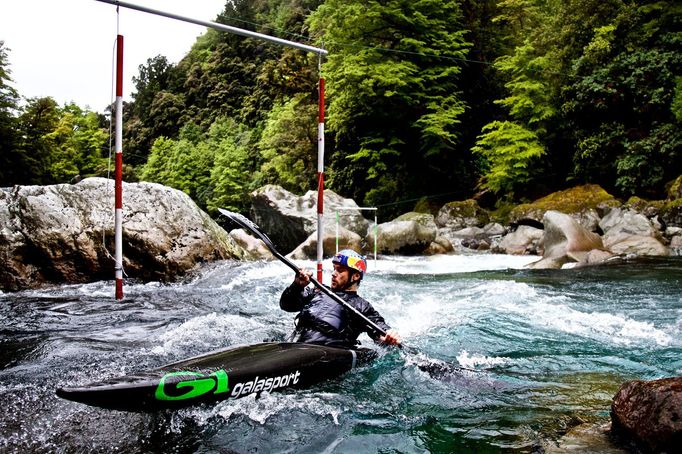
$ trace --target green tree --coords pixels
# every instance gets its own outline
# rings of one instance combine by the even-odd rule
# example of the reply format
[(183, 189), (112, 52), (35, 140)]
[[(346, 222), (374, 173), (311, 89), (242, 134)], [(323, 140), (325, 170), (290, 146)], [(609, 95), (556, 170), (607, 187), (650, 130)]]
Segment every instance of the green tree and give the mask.
[(537, 56), (535, 48), (527, 41), (525, 44), (516, 48), (514, 55), (501, 57), (495, 62), (495, 67), (504, 74), (508, 74), (509, 79), (505, 86), (509, 92), (508, 96), (494, 102), (505, 107), (512, 121), (493, 121), (484, 127), (476, 145), (472, 150), (486, 158), (486, 167), (481, 185), (485, 189), (511, 196), (533, 179), (533, 172), (539, 169), (538, 160), (546, 153), (545, 142), (549, 122), (555, 114), (551, 85), (549, 81), (552, 77), (553, 63), (546, 56)]
[(44, 135), (43, 140), (50, 146), (50, 162), (47, 172), (51, 181), (56, 182), (70, 182), (76, 177), (94, 176), (105, 168), (105, 160), (102, 156), (106, 149), (107, 133), (101, 126), (98, 115), (94, 112), (83, 110), (75, 104), (68, 104), (58, 110), (59, 118), (52, 131)]
[(317, 180), (317, 106), (306, 96), (299, 94), (284, 104), (276, 104), (271, 111), (258, 146), (264, 163), (261, 169), (263, 175), (261, 183), (271, 183), (280, 185), (292, 192), (301, 193), (314, 188)]
[(135, 89), (132, 103), (125, 103), (123, 108), (125, 152), (127, 162), (137, 165), (145, 162), (155, 138), (162, 136), (176, 138), (181, 127), (186, 121), (184, 97), (178, 86), (181, 76), (174, 66), (164, 56), (158, 55), (147, 60), (146, 64), (138, 67), (139, 74), (132, 79)]
[(250, 202), (249, 193), (254, 189), (250, 175), (254, 174), (256, 161), (251, 150), (255, 149), (255, 140), (252, 130), (230, 119), (223, 118), (218, 120), (210, 127), (208, 144), (215, 150), (215, 161), (211, 172), (212, 194), (207, 206), (210, 211), (223, 208), (244, 212), (248, 209)]
[(60, 114), (56, 101), (50, 97), (28, 99), (18, 119), (18, 127), (21, 137), (20, 149), (24, 156), (24, 161), (28, 178), (27, 184), (51, 184), (58, 183), (52, 177), (50, 170), (55, 162), (53, 144), (49, 139), (49, 134), (53, 132), (59, 124)]
[(18, 149), (18, 143), (16, 113), (18, 106), (19, 94), (10, 84), (11, 80), (8, 58), (8, 50), (5, 46), (4, 41), (0, 41), (0, 186), (6, 186), (21, 183), (26, 181), (24, 157)]
[(444, 187), (451, 187), (452, 154), (459, 141), (461, 119), (466, 107), (461, 98), (458, 78), (469, 44), (465, 38), (459, 1), (449, 0), (393, 0), (382, 2), (328, 0), (310, 16), (310, 26), (331, 53), (322, 69), (329, 82), (328, 125), (336, 140), (337, 147), (331, 159), (333, 168), (330, 181), (334, 188), (365, 203), (378, 204), (423, 192), (423, 180), (428, 177), (432, 183), (442, 182)]
[(147, 161), (140, 172), (140, 179), (144, 181), (156, 182), (163, 184), (168, 184), (172, 182), (171, 167), (174, 154), (175, 141), (164, 137), (159, 137), (154, 141)]
[(679, 118), (675, 116), (675, 99), (678, 92), (676, 80), (682, 72), (682, 55), (679, 50), (682, 45), (682, 6), (678, 2), (656, 1), (632, 1), (623, 3), (608, 24), (592, 29), (592, 39), (580, 49), (574, 65), (576, 78), (566, 88), (566, 99), (562, 108), (566, 115), (565, 123), (574, 134), (576, 142), (574, 175), (577, 180), (599, 180), (603, 186), (624, 196), (636, 194), (647, 197), (663, 196), (665, 183), (679, 175), (679, 170), (682, 166), (682, 131)]

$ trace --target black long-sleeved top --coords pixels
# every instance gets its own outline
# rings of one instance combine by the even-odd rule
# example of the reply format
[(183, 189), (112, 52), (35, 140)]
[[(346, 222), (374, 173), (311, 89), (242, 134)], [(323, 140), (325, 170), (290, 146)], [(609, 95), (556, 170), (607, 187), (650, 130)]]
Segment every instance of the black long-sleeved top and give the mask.
[[(352, 348), (358, 343), (357, 338), (362, 332), (366, 332), (373, 339), (377, 341), (381, 334), (369, 327), (365, 321), (324, 293), (308, 287), (303, 288), (293, 283), (283, 291), (280, 300), (280, 308), (289, 312), (299, 312), (297, 319), (296, 342), (314, 343), (347, 348)], [(374, 309), (372, 305), (354, 292), (340, 291), (333, 292), (381, 328), (385, 330), (391, 329), (380, 314)]]

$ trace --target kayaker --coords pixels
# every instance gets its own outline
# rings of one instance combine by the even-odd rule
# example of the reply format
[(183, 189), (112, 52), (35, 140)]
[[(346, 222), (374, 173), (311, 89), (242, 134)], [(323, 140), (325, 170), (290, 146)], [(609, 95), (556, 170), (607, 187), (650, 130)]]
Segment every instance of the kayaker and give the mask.
[(314, 343), (347, 348), (352, 348), (358, 344), (357, 338), (364, 331), (376, 342), (391, 345), (399, 345), (401, 341), (398, 332), (387, 325), (382, 316), (373, 308), (371, 304), (356, 293), (367, 269), (366, 257), (350, 249), (339, 251), (332, 259), (334, 270), (332, 274), (331, 285), (332, 291), (386, 332), (385, 336), (377, 332), (358, 316), (319, 290), (308, 287), (312, 273), (308, 270), (301, 269), (290, 286), (283, 291), (280, 300), (280, 308), (289, 312), (299, 312), (296, 318), (296, 329), (293, 336), (296, 342)]

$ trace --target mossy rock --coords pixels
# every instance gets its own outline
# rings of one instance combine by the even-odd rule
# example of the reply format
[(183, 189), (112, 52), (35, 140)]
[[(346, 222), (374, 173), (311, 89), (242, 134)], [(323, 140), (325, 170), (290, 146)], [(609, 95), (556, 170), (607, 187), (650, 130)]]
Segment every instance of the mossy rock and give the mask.
[(661, 211), (666, 202), (661, 200), (653, 201), (649, 201), (640, 198), (636, 196), (634, 196), (627, 200), (627, 201), (624, 205), (625, 208), (629, 208), (635, 211), (644, 215), (649, 218), (652, 218), (660, 214)]
[(674, 200), (664, 203), (660, 211), (661, 218), (667, 227), (682, 227), (682, 197)]
[(408, 212), (394, 219), (393, 222), (400, 221), (414, 221), (423, 226), (428, 227), (436, 227), (434, 220), (434, 216), (430, 214), (423, 213), (417, 212)]
[(488, 211), (480, 207), (476, 201), (472, 199), (461, 201), (455, 201), (445, 204), (439, 211), (435, 219), (436, 224), (440, 227), (460, 228), (471, 227), (479, 227), (487, 224), (490, 220), (490, 215)]
[(682, 174), (679, 177), (667, 185), (666, 186), (667, 193), (668, 199), (673, 200), (682, 198)]
[(605, 207), (616, 207), (621, 206), (621, 202), (611, 195), (598, 185), (588, 184), (553, 193), (546, 196), (533, 202), (519, 205), (512, 210), (509, 215), (508, 223), (512, 224), (528, 219), (541, 222), (545, 212), (552, 210), (561, 212), (566, 214), (581, 213), (591, 210), (598, 210)]

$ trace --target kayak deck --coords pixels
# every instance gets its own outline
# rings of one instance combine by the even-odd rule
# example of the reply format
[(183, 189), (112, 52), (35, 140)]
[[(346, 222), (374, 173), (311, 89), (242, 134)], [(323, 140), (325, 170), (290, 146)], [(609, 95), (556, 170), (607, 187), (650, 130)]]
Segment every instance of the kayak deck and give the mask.
[(77, 387), (65, 387), (57, 389), (57, 395), (62, 398), (107, 409), (142, 412), (176, 408), (246, 396), (254, 393), (278, 391), (287, 388), (304, 388), (328, 379), (340, 376), (358, 365), (371, 361), (376, 355), (375, 351), (363, 348), (352, 350), (313, 344), (297, 343), (262, 343), (233, 347), (187, 359), (137, 374), (128, 375)]

